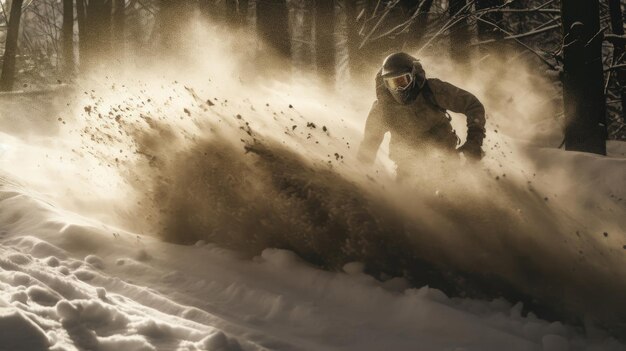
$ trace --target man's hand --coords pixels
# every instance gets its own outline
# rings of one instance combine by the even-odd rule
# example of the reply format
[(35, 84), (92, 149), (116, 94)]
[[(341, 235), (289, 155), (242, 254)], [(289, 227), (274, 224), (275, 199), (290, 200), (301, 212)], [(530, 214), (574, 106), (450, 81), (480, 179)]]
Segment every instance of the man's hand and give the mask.
[(483, 158), (484, 154), (484, 153), (481, 146), (473, 142), (467, 142), (457, 150), (459, 153), (463, 153), (467, 159), (475, 161), (479, 161)]

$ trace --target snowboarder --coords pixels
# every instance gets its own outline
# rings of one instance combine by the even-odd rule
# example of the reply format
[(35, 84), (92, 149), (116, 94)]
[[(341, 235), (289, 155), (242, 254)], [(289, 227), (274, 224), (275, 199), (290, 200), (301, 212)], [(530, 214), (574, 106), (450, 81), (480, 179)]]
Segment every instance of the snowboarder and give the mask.
[[(485, 110), (482, 104), (474, 95), (451, 84), (435, 78), (426, 78), (425, 72), (419, 61), (410, 55), (402, 52), (393, 54), (387, 57), (376, 77), (376, 91), (377, 99), (373, 104), (366, 121), (364, 137), (359, 149), (358, 156), (360, 160), (370, 164), (374, 162), (376, 154), (386, 132), (391, 133), (389, 156), (397, 165), (397, 179), (403, 178), (410, 173), (411, 165), (416, 163), (416, 157), (435, 152), (461, 152), (470, 160), (480, 160), (483, 156), (482, 144), (485, 136)], [(448, 110), (466, 115), (468, 128), (466, 142), (457, 150), (458, 138), (451, 125)]]

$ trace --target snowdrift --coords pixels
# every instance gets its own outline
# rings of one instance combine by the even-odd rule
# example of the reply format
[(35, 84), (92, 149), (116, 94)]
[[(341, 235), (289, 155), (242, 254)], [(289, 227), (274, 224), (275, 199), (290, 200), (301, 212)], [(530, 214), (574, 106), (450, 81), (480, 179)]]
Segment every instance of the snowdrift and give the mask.
[(446, 297), (441, 291), (427, 287), (409, 289), (406, 281), (395, 279), (382, 283), (365, 274), (361, 263), (348, 263), (341, 272), (333, 273), (316, 269), (287, 250), (267, 249), (251, 260), (233, 252), (202, 242), (189, 246), (168, 244), (151, 237), (133, 234), (68, 213), (25, 194), (18, 189), (4, 189), (0, 195), (0, 221), (2, 228), (0, 251), (0, 317), (2, 350), (82, 350), (86, 349), (119, 350), (377, 350), (384, 348), (446, 350), (623, 350), (625, 346), (589, 325), (586, 333), (558, 322), (547, 322), (532, 314), (522, 315), (522, 304), (513, 305), (502, 299), (487, 301)]

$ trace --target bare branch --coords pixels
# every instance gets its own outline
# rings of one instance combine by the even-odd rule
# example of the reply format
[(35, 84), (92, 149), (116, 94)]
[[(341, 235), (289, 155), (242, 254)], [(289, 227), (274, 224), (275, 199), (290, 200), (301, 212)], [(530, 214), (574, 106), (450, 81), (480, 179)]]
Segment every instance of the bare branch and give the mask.
[(511, 40), (524, 38), (530, 36), (537, 35), (551, 30), (560, 28), (560, 24), (556, 24), (556, 25), (549, 26), (542, 29), (529, 31), (530, 32), (514, 35), (508, 36), (501, 39), (493, 39), (487, 40), (473, 44), (471, 45), (474, 46), (483, 45), (492, 43), (503, 40)]
[[(511, 39), (513, 40), (528, 50), (533, 53), (552, 69), (557, 71), (557, 67), (546, 59), (541, 53), (537, 52), (537, 51), (521, 41), (515, 38)], [(479, 17), (475, 18), (479, 21), (483, 22), (490, 25), (511, 37), (515, 35), (505, 30), (496, 24), (486, 20)]]
[(606, 34), (604, 36), (604, 40), (608, 41), (610, 43), (615, 46), (615, 45), (619, 45), (621, 46), (626, 45), (626, 35)]

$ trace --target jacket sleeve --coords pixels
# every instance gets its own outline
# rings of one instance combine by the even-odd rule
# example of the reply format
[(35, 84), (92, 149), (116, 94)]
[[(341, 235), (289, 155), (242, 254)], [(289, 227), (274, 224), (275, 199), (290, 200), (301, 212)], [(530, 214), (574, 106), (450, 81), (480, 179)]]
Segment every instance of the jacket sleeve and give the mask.
[(379, 102), (375, 101), (371, 108), (366, 121), (364, 134), (364, 138), (359, 148), (357, 157), (362, 162), (370, 164), (374, 162), (375, 160), (378, 149), (383, 140), (384, 135), (387, 131), (383, 119), (382, 109)]
[(482, 140), (485, 135), (485, 109), (482, 103), (472, 94), (449, 83), (436, 79), (429, 79), (428, 83), (433, 93), (435, 100), (441, 107), (456, 113), (461, 113), (467, 116), (468, 137), (468, 141), (474, 142), (482, 146)]

